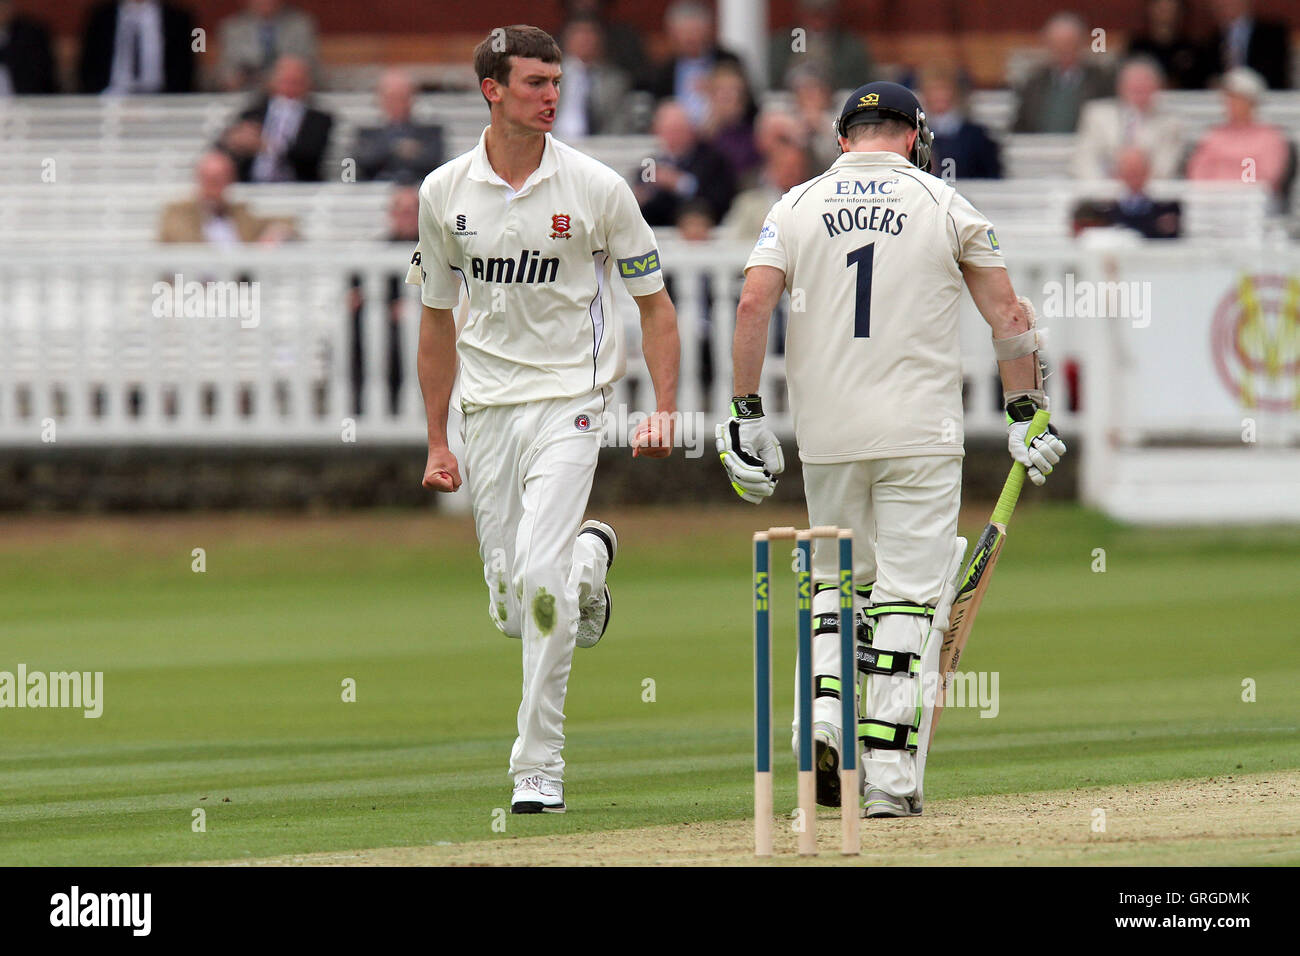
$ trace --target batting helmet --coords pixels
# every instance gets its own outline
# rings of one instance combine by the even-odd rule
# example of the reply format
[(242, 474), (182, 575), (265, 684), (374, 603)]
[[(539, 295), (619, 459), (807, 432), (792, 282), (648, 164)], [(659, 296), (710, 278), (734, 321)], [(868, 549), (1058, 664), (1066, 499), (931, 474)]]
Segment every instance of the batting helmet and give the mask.
[(836, 133), (843, 138), (851, 127), (862, 124), (880, 122), (886, 119), (900, 119), (919, 132), (909, 161), (922, 170), (928, 169), (933, 141), (933, 135), (926, 122), (925, 114), (916, 96), (903, 85), (886, 81), (877, 81), (859, 87), (847, 99), (835, 126)]

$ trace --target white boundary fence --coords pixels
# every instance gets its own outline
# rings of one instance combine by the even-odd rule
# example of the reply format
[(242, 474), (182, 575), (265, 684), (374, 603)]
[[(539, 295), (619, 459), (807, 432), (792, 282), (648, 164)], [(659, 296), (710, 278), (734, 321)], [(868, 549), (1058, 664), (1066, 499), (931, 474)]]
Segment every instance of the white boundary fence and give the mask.
[[(63, 446), (240, 446), (423, 445), (425, 418), (413, 367), (419, 311), (417, 290), (402, 284), (410, 251), (406, 245), (333, 243), (216, 252), (208, 247), (163, 247), (94, 253), (9, 248), (0, 259), (0, 447), (35, 449), (52, 440)], [(1161, 242), (1112, 251), (1070, 243), (1005, 244), (1016, 289), (1034, 300), (1050, 333), (1054, 419), (1064, 433), (1086, 438), (1078, 464), (1084, 498), (1117, 515), (1146, 521), (1300, 518), (1300, 327), (1300, 251), (1288, 246)], [(673, 242), (660, 249), (679, 314), (683, 348), (679, 408), (704, 427), (706, 443), (730, 398), (730, 337), (748, 244)], [(1005, 433), (987, 328), (967, 299), (962, 310), (967, 437), (997, 438)], [(627, 334), (628, 374), (616, 387), (615, 404), (629, 412), (651, 408), (654, 396), (640, 354), (636, 307), (616, 283), (616, 313)], [(790, 434), (777, 318), (762, 386), (779, 431)], [(1088, 314), (1079, 290), (1137, 282), (1126, 314)], [(362, 305), (363, 411), (354, 408), (353, 299)], [(1242, 311), (1237, 300), (1255, 302), (1255, 326), (1241, 327), (1236, 349), (1224, 346), (1222, 325)], [(1220, 379), (1242, 349), (1260, 352), (1235, 396)], [(395, 332), (402, 377), (395, 394), (390, 385), (390, 329)], [(201, 314), (168, 315), (177, 274), (183, 278), (180, 300)], [(243, 278), (242, 299), (215, 295)], [(704, 308), (706, 281), (713, 309)]]

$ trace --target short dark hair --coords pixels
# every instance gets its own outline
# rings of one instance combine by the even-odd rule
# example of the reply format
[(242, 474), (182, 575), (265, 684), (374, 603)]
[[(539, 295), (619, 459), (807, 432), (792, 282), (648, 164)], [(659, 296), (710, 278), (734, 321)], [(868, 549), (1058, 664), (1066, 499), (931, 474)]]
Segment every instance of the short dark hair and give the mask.
[(475, 49), (473, 58), (475, 71), (481, 88), (482, 81), (489, 77), (503, 85), (508, 85), (512, 65), (510, 57), (534, 58), (550, 64), (559, 64), (562, 58), (559, 46), (550, 34), (534, 26), (518, 24), (494, 29)]
[(856, 142), (868, 135), (874, 137), (885, 138), (903, 134), (913, 131), (917, 127), (899, 118), (887, 117), (871, 123), (860, 123), (850, 126), (846, 133), (845, 138), (852, 142)]

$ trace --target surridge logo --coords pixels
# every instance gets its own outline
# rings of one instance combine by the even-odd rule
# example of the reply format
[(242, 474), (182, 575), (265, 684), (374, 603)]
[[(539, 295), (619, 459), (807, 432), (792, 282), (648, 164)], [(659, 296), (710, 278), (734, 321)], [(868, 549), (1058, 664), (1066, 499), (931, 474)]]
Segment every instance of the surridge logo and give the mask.
[(524, 249), (518, 259), (499, 257), (484, 258), (475, 256), (470, 259), (471, 275), (474, 279), (491, 283), (543, 283), (557, 281), (559, 258), (555, 257), (542, 257), (539, 250)]
[(455, 228), (450, 234), (454, 236), (475, 236), (479, 233), (473, 230), (469, 230), (467, 226), (467, 214), (457, 214), (455, 218)]

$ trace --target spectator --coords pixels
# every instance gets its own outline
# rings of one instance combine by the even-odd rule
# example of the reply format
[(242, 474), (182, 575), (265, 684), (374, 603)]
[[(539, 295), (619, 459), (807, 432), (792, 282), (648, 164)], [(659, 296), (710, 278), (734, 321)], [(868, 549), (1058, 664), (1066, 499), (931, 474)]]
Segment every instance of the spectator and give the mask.
[(1186, 30), (1186, 0), (1147, 0), (1145, 31), (1132, 39), (1128, 47), (1129, 56), (1149, 56), (1159, 64), (1170, 88), (1182, 90), (1203, 89), (1207, 86), (1210, 69), (1207, 63), (1205, 47), (1194, 40)]
[(15, 12), (13, 0), (0, 0), (0, 96), (54, 93), (58, 91), (49, 32), (41, 22)]
[(833, 90), (824, 68), (806, 61), (789, 71), (789, 84), (794, 100), (795, 117), (800, 131), (798, 140), (809, 152), (813, 166), (819, 171), (827, 168), (838, 159), (842, 152), (832, 128), (839, 111), (833, 100)]
[(1171, 201), (1155, 201), (1145, 192), (1152, 170), (1152, 165), (1146, 152), (1138, 146), (1124, 146), (1117, 152), (1114, 163), (1115, 175), (1125, 186), (1125, 196), (1116, 202), (1086, 203), (1076, 213), (1076, 229), (1092, 226), (1117, 226), (1134, 230), (1147, 239), (1176, 239), (1180, 232), (1181, 207), (1179, 203)]
[(320, 181), (321, 166), (333, 121), (331, 116), (309, 106), (310, 69), (306, 61), (294, 56), (283, 56), (275, 63), (268, 87), (268, 95), (253, 107), (241, 114), (238, 120), (223, 136), (221, 145), (235, 160), (240, 180), (245, 182)]
[(412, 119), (415, 85), (408, 73), (393, 67), (382, 74), (377, 87), (377, 99), (384, 118), (384, 126), (358, 128), (355, 151), (360, 179), (369, 181), (378, 180), (408, 185), (419, 183), (444, 161), (444, 134), (441, 126), (415, 123)]
[(753, 121), (757, 111), (743, 71), (731, 64), (719, 64), (710, 75), (708, 86), (709, 109), (707, 120), (700, 133), (710, 146), (726, 158), (735, 182), (742, 183), (759, 169), (761, 159), (755, 141)]
[(1213, 74), (1224, 74), (1237, 67), (1248, 67), (1263, 77), (1269, 87), (1276, 89), (1290, 88), (1290, 53), (1287, 27), (1282, 23), (1255, 19), (1253, 0), (1214, 0), (1213, 5), (1218, 27), (1210, 42), (1208, 53)]
[(614, 20), (609, 12), (615, 0), (564, 0), (565, 25), (575, 18), (584, 17), (595, 18), (601, 28), (605, 61), (619, 66), (628, 76), (632, 85), (639, 89), (644, 87), (649, 70), (649, 62), (640, 33), (636, 28), (624, 22)]
[(1017, 90), (1018, 107), (1013, 127), (1014, 132), (1045, 133), (1071, 133), (1075, 131), (1083, 104), (1093, 99), (1112, 95), (1110, 78), (1102, 67), (1084, 61), (1088, 54), (1086, 26), (1080, 17), (1071, 13), (1059, 13), (1048, 19), (1042, 37), (1049, 61), (1032, 72)]
[(165, 243), (206, 243), (217, 246), (230, 247), (243, 243), (260, 242), (272, 245), (294, 237), (294, 223), (290, 220), (258, 217), (249, 210), (247, 204), (230, 202), (225, 195), (235, 179), (235, 165), (226, 153), (215, 149), (201, 155), (195, 167), (197, 189), (194, 198), (169, 204), (163, 209), (159, 225), (159, 241)]
[(699, 127), (706, 121), (708, 109), (707, 81), (715, 66), (724, 61), (744, 70), (737, 55), (716, 45), (712, 15), (708, 8), (692, 0), (676, 0), (665, 13), (665, 24), (671, 53), (667, 60), (652, 70), (647, 82), (647, 88), (657, 101), (673, 97), (684, 108), (692, 126)]
[(799, 0), (794, 25), (805, 32), (801, 35), (802, 51), (796, 51), (791, 29), (778, 30), (772, 35), (769, 46), (769, 77), (772, 88), (783, 88), (791, 84), (790, 70), (805, 63), (822, 64), (829, 70), (828, 79), (833, 89), (846, 90), (854, 89), (877, 78), (875, 65), (866, 44), (841, 22), (838, 0)]
[(685, 203), (679, 208), (676, 222), (679, 238), (689, 242), (700, 242), (710, 240), (715, 223), (710, 205), (703, 200), (695, 199)]
[(808, 153), (794, 143), (778, 142), (765, 157), (761, 178), (756, 185), (738, 194), (720, 227), (721, 237), (741, 241), (756, 241), (771, 208), (785, 193), (811, 178)]
[(769, 108), (760, 113), (755, 124), (755, 143), (760, 156), (765, 160), (777, 148), (784, 145), (791, 145), (806, 149), (807, 145), (803, 130), (798, 119), (791, 113), (781, 108)]
[(315, 72), (318, 64), (317, 28), (314, 18), (304, 11), (288, 6), (281, 0), (247, 0), (246, 9), (221, 21), (219, 25), (220, 48), (219, 83), (226, 91), (252, 91), (263, 87), (271, 68), (281, 56), (290, 55), (304, 59)]
[(589, 135), (631, 132), (625, 98), (631, 86), (629, 75), (622, 69), (607, 62), (605, 57), (603, 29), (599, 20), (592, 16), (584, 15), (572, 18), (565, 27), (561, 37), (563, 78), (562, 83), (563, 94), (560, 98), (553, 133), (563, 141), (580, 139)]
[(1212, 181), (1258, 182), (1267, 185), (1279, 199), (1285, 194), (1292, 173), (1291, 145), (1277, 127), (1259, 123), (1255, 116), (1255, 109), (1265, 88), (1265, 81), (1257, 72), (1245, 67), (1238, 67), (1225, 74), (1220, 84), (1227, 122), (1207, 131), (1195, 148), (1187, 163), (1186, 175), (1189, 180)]
[(82, 36), (79, 69), (80, 88), (85, 93), (138, 94), (193, 92), (194, 87), (194, 63), (191, 35), (194, 23), (189, 11), (162, 0), (107, 0), (90, 8)]
[(657, 108), (654, 120), (654, 133), (657, 139), (657, 151), (652, 168), (633, 177), (633, 190), (647, 223), (652, 226), (674, 226), (681, 205), (698, 197), (708, 203), (715, 223), (724, 216), (735, 194), (735, 185), (727, 160), (714, 149), (700, 141), (683, 106), (669, 99)]
[[(386, 373), (388, 412), (394, 416), (399, 413), (401, 389), (404, 379), (401, 343), (401, 329), (406, 301), (404, 275), (394, 272), (387, 276), (385, 282), (385, 312), (388, 319), (386, 333)], [(350, 277), (349, 304), (352, 320), (351, 361), (351, 376), (354, 414), (361, 414), (364, 407), (365, 364), (363, 278), (359, 273)], [(419, 192), (417, 186), (408, 186), (393, 190), (388, 209), (387, 242), (402, 243), (406, 249), (418, 241)]]
[(1088, 102), (1083, 110), (1074, 158), (1073, 173), (1079, 179), (1110, 178), (1115, 175), (1115, 161), (1120, 149), (1129, 146), (1139, 146), (1149, 159), (1152, 175), (1159, 180), (1176, 177), (1183, 154), (1181, 127), (1177, 119), (1157, 106), (1157, 97), (1163, 82), (1158, 63), (1144, 57), (1130, 60), (1122, 67), (1118, 76), (1116, 97)]
[(934, 135), (931, 164), (931, 171), (949, 182), (954, 178), (969, 179), (1002, 179), (1000, 147), (983, 126), (969, 119), (956, 72), (948, 67), (934, 67), (922, 71), (919, 83), (920, 98), (926, 114), (927, 122)]

